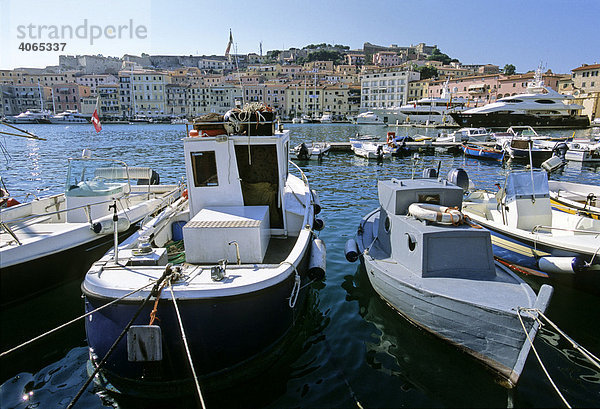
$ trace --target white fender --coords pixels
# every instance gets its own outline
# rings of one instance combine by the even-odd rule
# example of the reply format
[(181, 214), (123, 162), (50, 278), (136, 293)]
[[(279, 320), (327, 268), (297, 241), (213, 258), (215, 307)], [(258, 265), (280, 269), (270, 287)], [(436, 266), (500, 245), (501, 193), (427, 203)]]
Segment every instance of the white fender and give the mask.
[(408, 210), (409, 214), (421, 220), (425, 220), (443, 224), (459, 224), (463, 219), (463, 215), (459, 210), (440, 205), (421, 203), (414, 203), (410, 205)]

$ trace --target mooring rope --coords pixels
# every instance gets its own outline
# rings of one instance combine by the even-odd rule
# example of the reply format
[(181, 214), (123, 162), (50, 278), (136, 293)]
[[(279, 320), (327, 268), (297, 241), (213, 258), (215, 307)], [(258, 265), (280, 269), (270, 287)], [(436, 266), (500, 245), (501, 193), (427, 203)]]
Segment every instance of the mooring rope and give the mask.
[(90, 315), (99, 311), (134, 294), (156, 283), (152, 282), (141, 287), (126, 294), (125, 295), (91, 311), (80, 316), (57, 327), (38, 336), (15, 347), (0, 354), (0, 358), (5, 356), (46, 336), (51, 334), (72, 324), (76, 322), (81, 319), (83, 319)]
[(182, 338), (186, 352), (189, 364), (191, 369), (195, 384), (199, 400), (203, 409), (206, 409), (205, 403), (203, 397), (199, 383), (198, 378), (195, 371), (194, 366), (189, 348), (183, 325), (178, 307), (175, 296), (173, 291), (173, 287), (171, 278), (170, 276), (169, 280), (169, 288), (176, 313), (180, 330), (182, 335)]
[[(525, 326), (523, 320), (521, 316), (520, 311), (525, 309), (518, 308), (517, 315), (528, 340), (537, 358), (540, 365), (546, 376), (557, 393), (567, 408), (571, 408), (570, 404), (569, 404), (560, 391), (551, 377), (541, 359)], [(542, 324), (538, 317), (534, 316), (530, 311), (526, 311), (533, 319), (538, 321), (541, 327)]]
[(168, 276), (172, 274), (171, 266), (169, 263), (165, 269), (162, 276), (155, 282), (152, 291), (150, 291), (148, 295), (143, 301), (138, 309), (119, 335), (100, 362), (96, 367), (93, 372), (88, 378), (84, 384), (79, 390), (75, 397), (71, 401), (67, 407), (67, 409), (71, 409), (79, 399), (96, 376), (102, 367), (116, 348), (118, 344), (127, 333), (129, 329), (137, 318), (146, 304), (152, 296), (155, 296), (159, 287)]

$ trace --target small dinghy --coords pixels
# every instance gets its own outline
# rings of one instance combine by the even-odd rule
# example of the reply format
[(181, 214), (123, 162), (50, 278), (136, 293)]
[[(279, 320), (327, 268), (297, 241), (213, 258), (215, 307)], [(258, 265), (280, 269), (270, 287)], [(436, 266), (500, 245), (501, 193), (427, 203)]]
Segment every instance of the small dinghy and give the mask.
[(178, 185), (159, 185), (159, 175), (148, 167), (131, 167), (121, 161), (91, 157), (88, 150), (84, 150), (84, 157), (68, 159), (66, 188), (64, 193), (38, 198), (32, 201), (0, 209), (0, 257), (1, 301), (3, 305), (30, 297), (70, 280), (79, 279), (92, 263), (112, 246), (114, 230), (113, 217), (118, 218), (117, 229), (120, 241), (138, 229), (137, 224), (156, 214), (180, 197), (183, 187)]
[(307, 143), (303, 142), (291, 149), (291, 154), (298, 160), (320, 160), (324, 157), (328, 155), (331, 147), (330, 143), (322, 142), (313, 142)]
[(504, 157), (504, 151), (497, 149), (493, 147), (488, 147), (475, 144), (468, 144), (464, 143), (463, 148), (464, 156), (487, 160), (502, 161)]
[[(301, 311), (309, 284), (325, 276), (325, 246), (315, 233), (324, 223), (314, 217), (320, 210), (317, 193), (310, 189), (306, 176), (296, 167), (297, 177), (288, 171), (294, 163), (288, 161), (289, 131), (275, 131), (271, 114), (255, 106), (247, 106), (242, 110), (230, 111), (222, 134), (202, 137), (202, 123), (183, 140), (188, 196), (170, 206), (122, 245), (96, 262), (88, 272), (82, 285), (86, 311), (93, 312), (85, 323), (92, 367), (100, 373), (99, 382), (111, 390), (128, 395), (147, 396), (179, 396), (187, 387), (223, 376), (234, 377), (261, 359), (266, 352), (273, 351), (295, 323)], [(236, 118), (245, 118), (242, 129), (236, 125)]]
[[(346, 257), (350, 262), (360, 257), (373, 288), (388, 304), (409, 320), (437, 336), (467, 352), (498, 374), (508, 387), (516, 386), (531, 347), (528, 337), (533, 340), (538, 330), (535, 310), (545, 311), (553, 291), (551, 286), (543, 285), (538, 295), (523, 281), (510, 270), (494, 260), (489, 232), (484, 229), (472, 227), (461, 212), (463, 189), (447, 180), (435, 178), (419, 179), (395, 179), (377, 182), (380, 207), (365, 216), (359, 226), (357, 236), (346, 243)], [(452, 172), (454, 181), (464, 180), (466, 173)], [(526, 312), (520, 309), (533, 309)]]

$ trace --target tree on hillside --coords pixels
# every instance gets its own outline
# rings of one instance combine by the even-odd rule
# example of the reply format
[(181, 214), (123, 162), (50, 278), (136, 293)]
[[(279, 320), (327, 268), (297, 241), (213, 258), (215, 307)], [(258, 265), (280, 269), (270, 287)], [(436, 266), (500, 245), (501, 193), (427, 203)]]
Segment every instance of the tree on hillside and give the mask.
[(436, 46), (432, 52), (432, 55), (428, 57), (428, 60), (435, 61), (439, 61), (443, 63), (445, 65), (447, 65), (452, 62), (459, 62), (459, 60), (457, 59), (453, 59), (447, 55), (443, 53), (442, 53)]
[(416, 69), (420, 74), (420, 79), (423, 79), (436, 78), (438, 74), (437, 69), (436, 67), (430, 66), (421, 66)]
[(319, 61), (332, 61), (336, 64), (340, 64), (345, 59), (342, 53), (336, 51), (318, 50), (316, 51), (310, 52), (306, 58), (301, 58), (303, 57), (298, 58), (298, 63), (302, 64), (306, 62)]
[(516, 71), (516, 67), (514, 65), (510, 64), (506, 64), (503, 69), (503, 73), (506, 75), (514, 75)]

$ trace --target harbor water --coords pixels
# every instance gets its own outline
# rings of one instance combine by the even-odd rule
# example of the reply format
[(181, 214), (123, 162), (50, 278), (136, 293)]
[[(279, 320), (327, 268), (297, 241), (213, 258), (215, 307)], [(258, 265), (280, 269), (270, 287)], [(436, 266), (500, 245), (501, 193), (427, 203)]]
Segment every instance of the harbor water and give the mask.
[[(319, 234), (327, 246), (327, 274), (324, 282), (312, 284), (304, 314), (276, 351), (277, 358), (247, 377), (245, 383), (230, 385), (225, 378), (220, 386), (206, 391), (205, 400), (208, 408), (453, 407), (565, 407), (531, 351), (516, 389), (508, 390), (497, 383), (493, 375), (471, 357), (406, 321), (376, 295), (359, 263), (348, 263), (344, 256), (344, 243), (353, 236), (362, 217), (377, 206), (377, 180), (411, 177), (414, 162), (410, 157), (396, 158), (379, 163), (357, 157), (347, 152), (333, 152), (321, 161), (297, 162), (320, 197), (325, 228)], [(106, 125), (98, 135), (91, 125), (27, 125), (22, 127), (48, 140), (33, 140), (6, 136), (0, 141), (6, 149), (0, 152), (0, 174), (11, 195), (20, 201), (63, 191), (65, 182), (67, 157), (79, 157), (85, 147), (96, 157), (120, 159), (130, 166), (150, 166), (159, 173), (161, 183), (183, 182), (184, 164), (182, 139), (185, 135), (185, 125)], [(80, 321), (0, 359), (0, 408), (65, 408), (86, 382), (88, 353), (83, 322)], [(0, 350), (4, 351), (83, 314), (84, 307), (80, 289), (81, 279), (59, 286), (36, 298), (0, 311)], [(548, 372), (566, 400), (574, 407), (600, 407), (600, 370), (587, 361), (551, 326), (543, 326), (533, 344)], [(573, 339), (595, 355), (600, 357), (600, 296), (556, 283), (554, 295), (546, 315)], [(509, 170), (525, 168), (523, 164), (489, 162), (439, 152), (422, 154), (416, 170), (440, 165), (442, 176), (455, 167), (464, 168), (477, 188), (495, 189)], [(441, 130), (341, 124), (289, 124), (293, 145), (305, 141), (327, 141), (346, 142), (357, 134), (376, 134), (385, 140), (385, 133), (435, 135)], [(116, 396), (91, 385), (77, 403), (75, 408), (139, 408), (156, 407), (185, 408), (198, 406), (193, 395), (176, 400), (156, 401)], [(570, 162), (563, 170), (550, 176), (554, 179), (600, 185), (600, 167)], [(524, 277), (535, 290), (548, 281), (542, 278)], [(544, 131), (543, 134), (572, 136), (573, 131)], [(575, 136), (591, 135), (592, 129), (576, 131)]]

